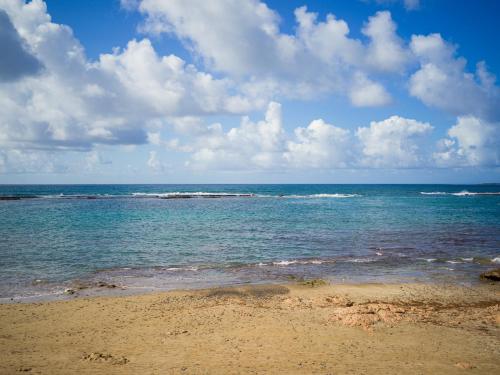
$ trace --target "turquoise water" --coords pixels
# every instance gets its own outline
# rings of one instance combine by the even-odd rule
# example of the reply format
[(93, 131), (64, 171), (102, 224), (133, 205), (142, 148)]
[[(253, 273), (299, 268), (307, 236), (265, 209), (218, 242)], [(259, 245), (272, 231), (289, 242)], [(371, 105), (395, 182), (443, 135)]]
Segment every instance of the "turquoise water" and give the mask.
[(164, 289), (258, 282), (284, 281), (290, 278), (323, 277), (337, 282), (415, 280), (473, 282), (483, 270), (493, 267), (500, 259), (500, 185), (212, 185), (5, 185), (0, 187), (0, 197), (21, 198), (13, 200), (0, 200), (0, 298), (57, 294), (77, 280), (87, 282), (106, 281), (137, 289)]

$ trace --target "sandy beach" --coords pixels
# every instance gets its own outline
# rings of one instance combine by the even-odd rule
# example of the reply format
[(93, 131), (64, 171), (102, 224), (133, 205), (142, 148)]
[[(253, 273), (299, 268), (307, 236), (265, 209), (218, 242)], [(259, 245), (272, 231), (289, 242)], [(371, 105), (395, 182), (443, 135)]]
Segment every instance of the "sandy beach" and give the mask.
[(260, 374), (268, 373), (347, 374), (473, 374), (498, 373), (500, 369), (500, 289), (495, 285), (487, 283), (474, 287), (403, 284), (324, 285), (320, 282), (288, 285), (271, 285), (168, 292), (136, 296), (77, 298), (67, 301), (0, 305), (0, 373), (67, 374), (71, 373), (108, 374)]

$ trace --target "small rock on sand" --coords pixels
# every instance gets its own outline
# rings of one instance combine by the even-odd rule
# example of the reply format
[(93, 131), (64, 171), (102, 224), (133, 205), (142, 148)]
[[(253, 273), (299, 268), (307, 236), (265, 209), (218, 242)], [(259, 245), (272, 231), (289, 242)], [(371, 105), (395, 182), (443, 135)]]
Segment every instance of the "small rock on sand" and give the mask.
[(467, 362), (459, 362), (454, 365), (457, 367), (463, 369), (472, 369), (476, 367)]
[(483, 280), (496, 281), (500, 281), (500, 268), (499, 268), (485, 272), (480, 275), (480, 278)]
[(93, 353), (82, 355), (82, 360), (93, 362), (105, 362), (110, 363), (114, 365), (123, 365), (129, 362), (129, 360), (125, 357), (114, 357), (113, 355), (104, 353), (96, 352), (91, 352)]

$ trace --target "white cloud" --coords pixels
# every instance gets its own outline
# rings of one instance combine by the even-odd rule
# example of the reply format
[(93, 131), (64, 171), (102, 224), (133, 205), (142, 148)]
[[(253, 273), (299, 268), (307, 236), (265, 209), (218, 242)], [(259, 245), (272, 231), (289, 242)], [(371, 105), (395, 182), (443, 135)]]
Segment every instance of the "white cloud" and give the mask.
[(352, 162), (352, 155), (350, 151), (350, 131), (326, 123), (321, 119), (312, 121), (306, 128), (300, 128), (295, 129), (295, 133), (296, 141), (288, 141), (286, 150), (283, 155), (285, 159), (291, 167), (295, 167), (302, 168), (306, 167), (313, 168), (341, 168), (345, 167)]
[[(271, 59), (278, 59), (283, 58), (276, 54), (278, 41), (273, 38), (277, 35), (277, 29), (276, 22), (279, 16), (264, 4), (256, 1), (235, 1), (229, 0), (210, 2), (179, 1), (175, 0), (169, 1), (145, 0), (140, 3), (139, 9), (149, 15), (142, 29), (149, 33), (175, 32), (178, 37), (191, 42), (198, 53), (205, 58), (207, 65), (213, 65), (217, 70), (246, 75), (249, 71), (263, 73)], [(264, 50), (274, 54), (262, 53)]]
[(256, 168), (262, 168), (267, 169), (279, 166), (281, 162), (284, 140), (284, 132), (282, 122), (281, 107), (279, 103), (271, 102), (268, 106), (264, 120), (254, 123), (247, 117), (243, 117), (240, 126), (224, 132), (220, 124), (214, 124), (207, 128), (207, 134), (199, 138), (196, 144), (195, 150), (188, 164), (194, 168), (236, 169), (241, 168), (249, 169)]
[(42, 69), (42, 65), (40, 63), (30, 52), (26, 47), (25, 43), (13, 25), (8, 15), (4, 10), (0, 9), (0, 50), (9, 52), (3, 54), (2, 59), (0, 59), (0, 82), (5, 81), (14, 81), (26, 76), (37, 74)]
[(457, 123), (448, 130), (448, 138), (442, 139), (438, 142), (438, 151), (434, 153), (434, 157), (438, 165), (451, 167), (468, 166), (500, 166), (500, 124), (493, 124), (472, 116), (466, 116), (457, 118)]
[(159, 159), (156, 151), (150, 151), (149, 153), (149, 157), (146, 164), (154, 173), (160, 173), (165, 172), (166, 168), (165, 164), (160, 161)]
[(416, 120), (403, 118), (398, 116), (393, 116), (385, 120), (378, 122), (372, 121), (369, 127), (362, 127), (357, 129), (356, 136), (360, 139), (363, 157), (361, 164), (370, 167), (386, 167), (390, 168), (421, 167), (425, 165), (426, 161), (422, 154), (423, 153), (419, 144), (423, 137), (431, 132), (433, 128), (430, 124), (420, 122)]
[(193, 150), (187, 166), (198, 169), (240, 170), (251, 169), (277, 169), (282, 171), (295, 169), (378, 168), (419, 168), (432, 166), (432, 156), (429, 149), (425, 145), (433, 128), (430, 124), (396, 116), (377, 122), (371, 122), (369, 127), (359, 127), (353, 137), (348, 129), (331, 125), (320, 119), (314, 120), (306, 127), (297, 127), (291, 135), (283, 128), (279, 103), (270, 103), (265, 120), (255, 123), (244, 117), (239, 127), (230, 129), (226, 133), (220, 124), (209, 125), (207, 133), (188, 146)]
[[(126, 9), (139, 9), (145, 16), (142, 31), (155, 34), (166, 32), (178, 37), (193, 54), (193, 61), (207, 69), (208, 73), (174, 55), (160, 56), (149, 39), (131, 40), (123, 47), (90, 60), (70, 27), (52, 22), (44, 1), (0, 0), (0, 48), (9, 50), (15, 60), (0, 60), (0, 171), (9, 173), (62, 172), (75, 167), (64, 161), (65, 151), (86, 151), (78, 164), (83, 170), (94, 171), (107, 162), (97, 150), (101, 144), (128, 148), (147, 143), (166, 150), (187, 153), (188, 165), (194, 168), (223, 169), (361, 168), (370, 167), (404, 168), (428, 166), (433, 162), (440, 166), (498, 166), (499, 89), (484, 62), (478, 63), (474, 73), (468, 72), (465, 59), (456, 56), (455, 47), (443, 40), (439, 34), (413, 36), (409, 48), (396, 32), (396, 25), (388, 11), (378, 12), (367, 20), (362, 29), (363, 39), (352, 38), (348, 23), (332, 14), (322, 17), (303, 6), (295, 10), (295, 31), (287, 34), (280, 29), (280, 15), (258, 0), (224, 0), (205, 2), (193, 0), (121, 0)], [(310, 99), (333, 94), (345, 95), (354, 107), (375, 107), (391, 103), (391, 95), (381, 82), (393, 77), (406, 80), (414, 63), (419, 67), (408, 80), (409, 93), (426, 104), (460, 116), (435, 151), (421, 145), (433, 128), (429, 124), (396, 116), (359, 128), (355, 134), (318, 118), (306, 126), (292, 129), (284, 127), (278, 98)], [(267, 106), (266, 119), (255, 122), (244, 116), (240, 125), (227, 130), (220, 124), (205, 125), (206, 116), (249, 113)], [(166, 165), (159, 160), (157, 151), (151, 151), (146, 164), (155, 174), (166, 170)], [(403, 1), (407, 9), (416, 9), (419, 1)]]
[[(344, 20), (338, 19), (333, 14), (328, 14), (324, 22), (318, 21), (318, 14), (313, 12), (308, 12), (307, 6), (299, 7), (294, 12), (298, 26), (297, 31), (297, 37), (303, 45), (303, 49), (311, 55), (307, 60), (318, 59), (327, 65), (336, 65), (341, 70), (343, 65), (350, 66), (358, 64), (363, 58), (364, 47), (361, 41), (349, 37), (349, 26)], [(299, 44), (297, 48), (301, 48)]]
[(65, 173), (69, 171), (71, 167), (62, 154), (57, 152), (36, 150), (0, 149), (0, 173), (19, 174), (30, 174)]
[(97, 61), (90, 61), (69, 27), (51, 22), (44, 2), (37, 0), (25, 4), (22, 0), (0, 0), (0, 8), (5, 19), (11, 23), (33, 56), (43, 65), (44, 69), (36, 75), (26, 75), (24, 79), (0, 85), (0, 141), (3, 147), (22, 149), (72, 149), (89, 150), (96, 144), (141, 144), (147, 141), (146, 132), (151, 124), (165, 124), (171, 117), (247, 111), (256, 107), (254, 102), (239, 97), (233, 84), (227, 79), (216, 79), (212, 75), (199, 71), (192, 65), (173, 55), (159, 57), (148, 39), (130, 41), (124, 50), (116, 49), (113, 53), (101, 55)]
[[(381, 84), (368, 77), (372, 72), (401, 72), (408, 62), (408, 52), (396, 34), (396, 26), (388, 12), (380, 12), (370, 18), (363, 31), (371, 41), (367, 44), (349, 36), (348, 23), (329, 13), (323, 22), (315, 12), (309, 12), (305, 6), (294, 10), (297, 25), (295, 34), (282, 33), (279, 28), (279, 15), (265, 4), (256, 0), (223, 0), (212, 2), (204, 2), (180, 0), (163, 1), (155, 0), (142, 0), (138, 8), (147, 18), (141, 30), (148, 33), (171, 33), (184, 41), (196, 56), (201, 56), (209, 69), (225, 73), (240, 83), (247, 97), (271, 99), (277, 96), (297, 98), (309, 98), (328, 93), (350, 94), (352, 85), (356, 84), (356, 76), (360, 72), (381, 92), (388, 96)], [(388, 101), (358, 100), (355, 105), (383, 105)], [(241, 98), (233, 101), (245, 101)]]
[(354, 82), (350, 91), (349, 96), (353, 105), (357, 107), (371, 107), (384, 105), (391, 102), (391, 96), (385, 89), (383, 86), (366, 78), (362, 73), (355, 74)]
[(392, 20), (390, 12), (386, 11), (381, 11), (370, 17), (368, 22), (362, 30), (363, 34), (371, 38), (365, 57), (368, 65), (378, 70), (390, 72), (400, 72), (404, 70), (410, 59), (410, 55), (403, 42), (396, 34), (396, 25)]
[(412, 36), (411, 49), (420, 62), (420, 69), (411, 76), (409, 84), (410, 94), (420, 99), (427, 105), (442, 109), (456, 115), (474, 115), (480, 117), (494, 119), (500, 118), (500, 91), (494, 84), (495, 79), (487, 70), (484, 63), (479, 63), (475, 74), (466, 71), (466, 60), (460, 57), (455, 59), (455, 46), (446, 43), (439, 34), (433, 34), (426, 36)]

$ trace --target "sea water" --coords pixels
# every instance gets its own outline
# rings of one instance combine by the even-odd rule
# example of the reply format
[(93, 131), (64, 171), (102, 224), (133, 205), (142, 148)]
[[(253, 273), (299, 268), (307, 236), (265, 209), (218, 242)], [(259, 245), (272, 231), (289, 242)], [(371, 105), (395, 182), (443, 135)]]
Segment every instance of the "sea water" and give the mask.
[(41, 296), (58, 296), (77, 282), (92, 285), (98, 282), (120, 285), (130, 290), (161, 290), (247, 283), (278, 282), (307, 278), (323, 278), (335, 282), (410, 282), (414, 281), (471, 283), (477, 280), (480, 273), (500, 263), (500, 186), (496, 185), (125, 185), (2, 185), (0, 189), (0, 293), (1, 299)]

